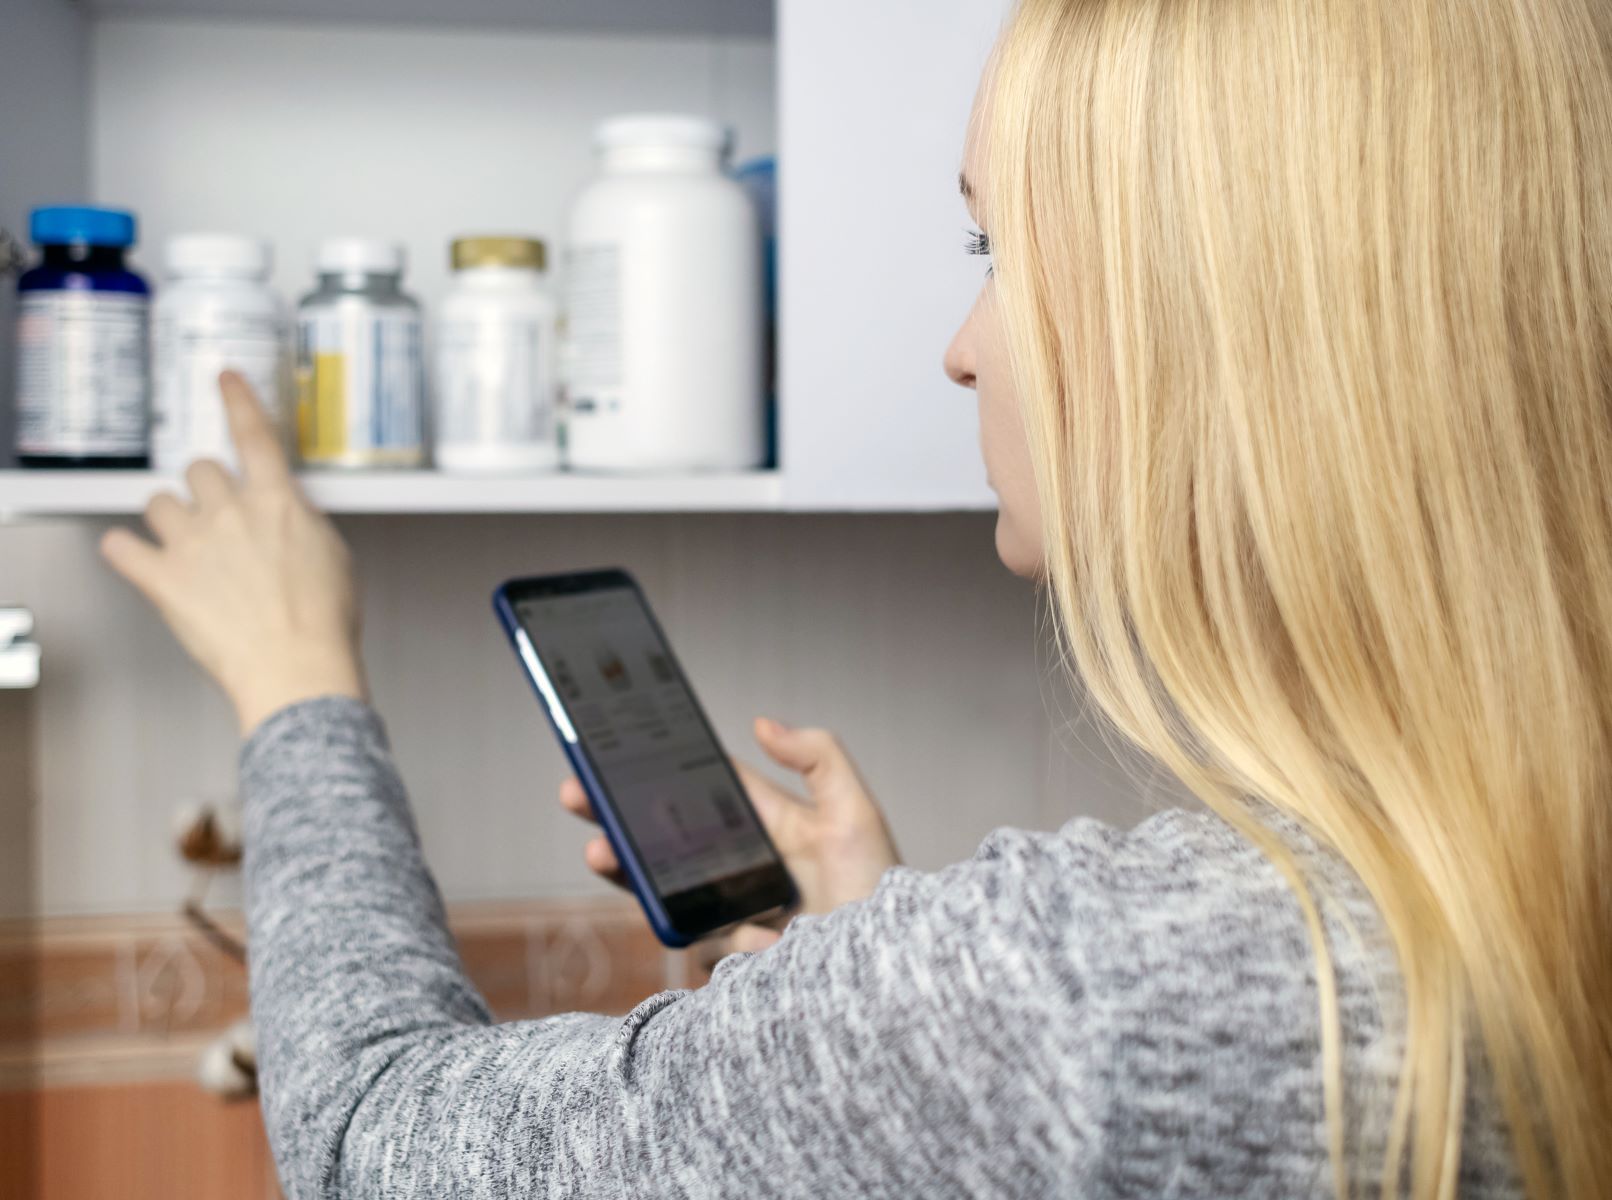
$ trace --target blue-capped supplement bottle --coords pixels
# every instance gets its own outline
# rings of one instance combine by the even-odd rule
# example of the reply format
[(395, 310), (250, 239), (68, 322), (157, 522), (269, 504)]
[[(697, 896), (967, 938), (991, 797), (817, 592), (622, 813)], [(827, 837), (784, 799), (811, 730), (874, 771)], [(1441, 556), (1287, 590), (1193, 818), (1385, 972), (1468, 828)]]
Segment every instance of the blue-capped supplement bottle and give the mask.
[(61, 206), (34, 209), (29, 232), (42, 260), (18, 281), (16, 455), (20, 465), (48, 467), (143, 468), (149, 463), (149, 288), (145, 281), (125, 265), (125, 251), (135, 243), (136, 223), (130, 212), (93, 207)]

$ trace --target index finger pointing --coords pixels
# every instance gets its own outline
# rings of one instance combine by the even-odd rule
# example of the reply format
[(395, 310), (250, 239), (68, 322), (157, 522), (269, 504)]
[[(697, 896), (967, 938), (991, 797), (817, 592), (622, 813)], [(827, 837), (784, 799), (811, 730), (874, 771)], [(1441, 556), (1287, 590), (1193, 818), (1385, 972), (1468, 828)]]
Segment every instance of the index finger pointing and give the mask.
[(251, 388), (242, 376), (233, 371), (225, 371), (218, 377), (229, 427), (243, 474), (249, 482), (276, 483), (289, 478), (290, 468), (276, 431)]

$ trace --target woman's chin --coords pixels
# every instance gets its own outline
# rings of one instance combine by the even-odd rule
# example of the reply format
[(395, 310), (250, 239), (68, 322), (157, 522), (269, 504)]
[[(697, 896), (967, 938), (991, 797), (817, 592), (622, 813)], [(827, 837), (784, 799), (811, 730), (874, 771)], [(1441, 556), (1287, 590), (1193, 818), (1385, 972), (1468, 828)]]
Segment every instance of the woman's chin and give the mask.
[(1040, 578), (1044, 566), (1042, 548), (1037, 540), (1025, 537), (1022, 532), (1006, 513), (999, 511), (995, 529), (995, 547), (1000, 561), (1012, 573), (1026, 579)]

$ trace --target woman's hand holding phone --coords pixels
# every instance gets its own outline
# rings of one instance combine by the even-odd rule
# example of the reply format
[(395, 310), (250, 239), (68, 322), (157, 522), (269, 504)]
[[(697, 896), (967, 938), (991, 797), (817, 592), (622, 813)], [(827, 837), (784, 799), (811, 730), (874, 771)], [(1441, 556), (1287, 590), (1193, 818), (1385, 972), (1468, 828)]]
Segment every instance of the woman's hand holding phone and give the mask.
[[(871, 894), (886, 869), (900, 862), (884, 817), (846, 752), (833, 734), (821, 729), (796, 729), (767, 718), (757, 718), (753, 729), (759, 745), (776, 763), (803, 776), (809, 797), (798, 797), (741, 763), (734, 763), (743, 784), (801, 894), (803, 913), (823, 913)], [(781, 937), (777, 929), (747, 923), (704, 945), (718, 954), (765, 949)], [(592, 871), (620, 886), (625, 886), (616, 858), (605, 836), (592, 838), (584, 848), (584, 860)], [(574, 777), (563, 781), (558, 795), (562, 806), (579, 817), (597, 823), (587, 793)]]
[(221, 378), (223, 400), (241, 468), (239, 477), (214, 460), (198, 460), (186, 472), (190, 501), (168, 491), (155, 496), (144, 512), (153, 541), (119, 527), (103, 537), (100, 548), (107, 561), (151, 602), (192, 657), (218, 681), (235, 707), (243, 735), (278, 709), (299, 700), (332, 694), (366, 698), (358, 647), (358, 609), (347, 548), (329, 520), (307, 502), (297, 486), (279, 438), (249, 386), (240, 376), (228, 371)]

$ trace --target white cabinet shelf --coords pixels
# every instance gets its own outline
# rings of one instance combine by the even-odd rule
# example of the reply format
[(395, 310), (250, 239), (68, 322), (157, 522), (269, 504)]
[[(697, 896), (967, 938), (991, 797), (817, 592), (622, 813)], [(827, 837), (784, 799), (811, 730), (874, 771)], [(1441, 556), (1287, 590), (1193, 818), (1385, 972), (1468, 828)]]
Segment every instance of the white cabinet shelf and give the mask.
[[(782, 480), (776, 471), (758, 471), (671, 476), (595, 476), (560, 473), (519, 477), (484, 478), (449, 475), (433, 471), (305, 473), (301, 479), (311, 499), (328, 512), (352, 514), (413, 513), (476, 513), (772, 511), (782, 507)], [(0, 470), (0, 520), (42, 516), (138, 514), (157, 491), (183, 487), (174, 477), (147, 471), (82, 471)]]

